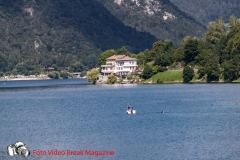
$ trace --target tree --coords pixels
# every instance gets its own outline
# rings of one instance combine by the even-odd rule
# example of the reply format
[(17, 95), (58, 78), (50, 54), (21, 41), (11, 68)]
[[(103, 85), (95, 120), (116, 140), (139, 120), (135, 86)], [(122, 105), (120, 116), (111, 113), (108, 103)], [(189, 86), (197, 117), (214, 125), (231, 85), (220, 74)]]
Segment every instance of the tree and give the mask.
[(2, 55), (0, 53), (0, 71), (5, 72), (8, 64), (6, 58)]
[(232, 81), (237, 79), (238, 77), (239, 71), (236, 65), (235, 66), (231, 60), (230, 62), (226, 62), (223, 64), (224, 72), (223, 70), (224, 81)]
[(152, 69), (149, 65), (145, 65), (142, 75), (143, 80), (144, 79), (147, 79), (151, 77), (153, 75), (152, 70)]
[(84, 71), (80, 73), (80, 77), (84, 77), (86, 74), (86, 72)]
[(217, 19), (215, 22), (213, 22), (209, 23), (205, 36), (205, 41), (210, 44), (217, 44), (222, 36), (223, 34), (224, 36), (225, 32), (226, 29), (224, 25), (224, 20), (223, 22), (222, 18)]
[(184, 43), (183, 48), (184, 56), (184, 60), (186, 63), (187, 64), (194, 61), (196, 56), (200, 53), (198, 46), (199, 42), (199, 40), (198, 39), (194, 37), (194, 38), (189, 37), (189, 39), (188, 37)]
[(184, 60), (184, 52), (182, 47), (180, 47), (175, 50), (174, 51), (172, 55), (172, 58), (174, 62), (180, 62)]
[(3, 77), (4, 75), (4, 74), (1, 70), (0, 72), (0, 77)]
[(18, 63), (15, 68), (16, 68), (17, 72), (20, 74), (28, 75), (28, 65), (27, 67), (26, 63), (22, 62), (23, 63)]
[(240, 24), (240, 21), (239, 23), (238, 18), (232, 15), (231, 17), (230, 15), (229, 22), (229, 26), (231, 30), (236, 27), (236, 26)]
[(113, 75), (109, 75), (108, 77), (107, 84), (115, 84), (117, 82), (117, 78)]
[(207, 80), (208, 82), (213, 81), (218, 81), (219, 79), (220, 73), (221, 73), (220, 71), (218, 61), (219, 63), (219, 59), (217, 55), (211, 54), (213, 55), (209, 56), (213, 58), (209, 58), (205, 66), (205, 70), (207, 75)]
[(157, 74), (159, 70), (159, 66), (157, 65), (156, 65), (152, 67), (152, 72), (153, 74)]
[(143, 52), (139, 52), (141, 53), (137, 54), (137, 64), (139, 65), (143, 65), (144, 63), (145, 61), (146, 63), (146, 56)]
[(96, 82), (99, 76), (99, 70), (94, 68), (92, 70), (87, 73), (87, 78), (88, 82), (92, 82), (92, 84), (96, 84)]
[(50, 67), (54, 68), (54, 71), (57, 71), (58, 69), (57, 65), (55, 64), (54, 64)]
[(130, 54), (124, 46), (122, 46), (118, 51), (117, 49), (117, 54), (120, 55), (126, 55), (130, 56)]
[(83, 64), (79, 61), (75, 62), (75, 63), (70, 65), (70, 72), (81, 72), (85, 69), (84, 68)]
[(194, 71), (191, 67), (187, 66), (185, 66), (183, 72), (183, 82), (186, 83), (190, 82), (194, 76)]
[(126, 80), (131, 80), (132, 79), (132, 75), (130, 74), (128, 74), (126, 78), (128, 79)]
[(66, 71), (60, 71), (60, 77), (64, 78), (68, 78), (68, 72)]
[(115, 50), (107, 50), (103, 52), (100, 56), (98, 60), (98, 64), (99, 66), (107, 64), (106, 63), (106, 58), (107, 58), (116, 54)]
[(48, 72), (48, 77), (51, 78), (55, 79), (59, 79), (60, 76), (59, 71), (53, 71), (49, 73)]
[(204, 67), (200, 67), (198, 70), (198, 76), (199, 74), (198, 79), (200, 79), (205, 75), (205, 71)]
[(237, 33), (236, 33), (233, 39), (233, 43), (232, 50), (234, 53), (239, 54), (240, 52), (240, 31)]
[(172, 58), (170, 54), (166, 52), (162, 52), (164, 53), (161, 53), (157, 56), (155, 60), (154, 65), (165, 66), (169, 66), (171, 64), (172, 60)]
[(151, 60), (155, 60), (160, 53), (163, 52), (163, 51), (165, 47), (164, 43), (163, 42), (159, 40), (160, 41), (157, 41), (154, 43), (152, 48), (150, 52), (151, 58)]

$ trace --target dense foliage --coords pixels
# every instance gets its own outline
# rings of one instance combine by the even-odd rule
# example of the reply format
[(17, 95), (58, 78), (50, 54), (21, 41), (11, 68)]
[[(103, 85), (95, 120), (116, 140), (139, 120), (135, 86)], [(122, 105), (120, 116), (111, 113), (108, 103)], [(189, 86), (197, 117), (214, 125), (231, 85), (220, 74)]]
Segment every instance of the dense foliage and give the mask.
[(117, 80), (116, 76), (112, 75), (108, 76), (108, 79), (106, 83), (109, 84), (114, 84), (118, 81)]
[(186, 83), (190, 82), (194, 76), (194, 71), (191, 67), (187, 66), (185, 66), (183, 70), (183, 82)]
[[(195, 74), (194, 69), (196, 72), (196, 78), (200, 81), (205, 81), (209, 82), (216, 81), (226, 81), (224, 82), (234, 81), (238, 79), (240, 75), (240, 23), (237, 19), (237, 17), (231, 16), (229, 21), (231, 22), (226, 26), (223, 20), (220, 18), (213, 22), (209, 24), (206, 31), (204, 39), (200, 39), (195, 37), (185, 37), (179, 47), (174, 46), (173, 41), (157, 41), (153, 43), (151, 50), (146, 50), (139, 53), (136, 57), (138, 61), (138, 65), (142, 67), (143, 69), (141, 76), (144, 79), (148, 79), (160, 72), (165, 72), (167, 67), (169, 71), (170, 70), (183, 70), (183, 81), (188, 82), (192, 80)], [(106, 50), (100, 57), (110, 52)], [(115, 51), (111, 51), (112, 55)]]
[(92, 70), (87, 73), (87, 80), (92, 83), (95, 84), (96, 83), (99, 76), (99, 70), (95, 68), (92, 69)]

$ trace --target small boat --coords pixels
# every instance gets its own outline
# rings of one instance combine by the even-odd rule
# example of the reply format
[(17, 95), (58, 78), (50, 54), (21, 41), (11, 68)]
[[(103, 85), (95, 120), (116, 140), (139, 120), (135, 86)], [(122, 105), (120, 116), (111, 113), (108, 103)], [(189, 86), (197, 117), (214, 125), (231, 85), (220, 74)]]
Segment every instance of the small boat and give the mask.
[(136, 110), (134, 110), (130, 109), (126, 111), (128, 115), (129, 114), (136, 114)]

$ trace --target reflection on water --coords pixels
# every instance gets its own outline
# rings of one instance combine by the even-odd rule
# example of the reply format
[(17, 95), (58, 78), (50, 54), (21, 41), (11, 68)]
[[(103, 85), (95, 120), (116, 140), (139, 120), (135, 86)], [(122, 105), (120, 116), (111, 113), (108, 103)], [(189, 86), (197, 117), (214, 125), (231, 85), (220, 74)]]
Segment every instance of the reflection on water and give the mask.
[(89, 84), (86, 79), (73, 78), (71, 79), (54, 79), (36, 80), (16, 80), (4, 81), (0, 81), (0, 89), (3, 88), (11, 88), (28, 87), (33, 87), (50, 86), (68, 85), (76, 85)]

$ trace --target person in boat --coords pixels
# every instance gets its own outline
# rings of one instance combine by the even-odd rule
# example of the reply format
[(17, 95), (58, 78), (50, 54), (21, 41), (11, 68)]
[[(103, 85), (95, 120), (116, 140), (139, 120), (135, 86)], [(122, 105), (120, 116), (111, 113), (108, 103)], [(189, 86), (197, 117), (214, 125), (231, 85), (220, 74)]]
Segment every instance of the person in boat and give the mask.
[(127, 106), (128, 110), (130, 110), (130, 105), (128, 103)]
[(132, 106), (131, 113), (132, 115), (133, 113), (133, 108)]

